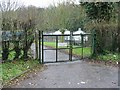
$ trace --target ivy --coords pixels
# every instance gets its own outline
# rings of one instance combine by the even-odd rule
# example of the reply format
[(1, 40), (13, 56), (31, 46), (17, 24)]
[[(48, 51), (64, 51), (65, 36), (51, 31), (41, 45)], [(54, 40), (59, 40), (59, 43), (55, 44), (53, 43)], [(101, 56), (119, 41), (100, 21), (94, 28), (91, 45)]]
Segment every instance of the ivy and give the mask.
[(87, 3), (82, 3), (83, 7), (84, 5), (86, 10), (87, 16), (88, 18), (92, 20), (106, 21), (109, 21), (112, 16), (112, 14), (114, 7), (114, 3), (110, 2), (98, 2), (94, 3), (96, 2), (90, 2), (92, 3), (85, 2)]

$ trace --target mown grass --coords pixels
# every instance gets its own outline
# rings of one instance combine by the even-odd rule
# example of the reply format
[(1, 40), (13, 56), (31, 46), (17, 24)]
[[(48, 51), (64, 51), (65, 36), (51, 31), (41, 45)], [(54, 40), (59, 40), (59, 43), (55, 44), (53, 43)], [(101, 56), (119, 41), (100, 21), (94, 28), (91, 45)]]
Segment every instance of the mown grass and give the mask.
[(56, 43), (54, 42), (44, 42), (45, 47), (46, 46), (49, 46), (55, 48), (56, 47)]
[(19, 61), (8, 62), (0, 64), (0, 68), (3, 68), (1, 69), (2, 71), (0, 73), (0, 78), (1, 76), (3, 80), (3, 84), (4, 83), (8, 81), (12, 78), (15, 77), (20, 74), (29, 69), (35, 67), (33, 66), (39, 65), (39, 64), (38, 60), (30, 60), (26, 61), (22, 60), (17, 60)]
[[(89, 47), (84, 47), (83, 50), (83, 57), (87, 57), (91, 56), (91, 48)], [(76, 48), (78, 49), (73, 49), (73, 54), (77, 55), (82, 56), (82, 48)]]
[[(86, 57), (91, 55), (91, 48), (89, 47), (84, 47), (83, 50), (83, 57)], [(82, 54), (82, 48), (77, 48), (73, 49), (73, 54), (81, 56)], [(46, 46), (49, 46), (55, 48), (56, 46), (55, 42), (44, 42), (45, 47)], [(64, 47), (57, 47), (60, 48), (70, 48), (66, 46), (62, 46)], [(78, 46), (73, 46), (73, 48), (76, 47)], [(67, 50), (66, 50), (67, 52), (69, 51)]]

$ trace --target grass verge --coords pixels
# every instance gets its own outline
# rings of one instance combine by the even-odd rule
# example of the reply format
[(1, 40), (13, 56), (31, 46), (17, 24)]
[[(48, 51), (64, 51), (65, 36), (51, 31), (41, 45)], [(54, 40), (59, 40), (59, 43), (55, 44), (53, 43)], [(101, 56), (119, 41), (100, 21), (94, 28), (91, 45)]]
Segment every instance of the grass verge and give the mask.
[(108, 53), (110, 54), (100, 55), (97, 57), (98, 60), (107, 61), (117, 62), (120, 61), (120, 54), (116, 53)]
[(28, 70), (38, 65), (39, 65), (39, 64), (38, 60), (29, 60), (27, 61), (21, 60), (18, 61), (8, 62), (0, 64), (0, 68), (2, 68), (2, 72), (0, 72), (0, 75), (3, 75), (1, 76), (0, 77), (2, 77), (3, 83), (1, 84), (3, 84), (9, 81), (13, 78), (21, 74), (27, 70)]

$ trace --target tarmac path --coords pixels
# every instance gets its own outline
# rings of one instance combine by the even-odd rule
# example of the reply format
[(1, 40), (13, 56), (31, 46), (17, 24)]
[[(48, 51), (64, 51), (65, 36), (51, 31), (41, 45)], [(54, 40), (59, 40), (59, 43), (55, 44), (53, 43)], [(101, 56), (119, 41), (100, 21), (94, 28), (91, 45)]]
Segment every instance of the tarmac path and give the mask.
[[(52, 63), (46, 64), (44, 65), (47, 67), (46, 69), (42, 71), (38, 71), (36, 74), (32, 73), (27, 77), (30, 77), (26, 79), (13, 86), (10, 87), (13, 88), (118, 88), (118, 67), (115, 67), (102, 65), (91, 63), (86, 62), (81, 60), (78, 61), (70, 62)], [(52, 61), (52, 57), (54, 60), (54, 52), (50, 51), (46, 56), (47, 59), (51, 59)], [(65, 54), (61, 52), (62, 54), (61, 60), (62, 59), (67, 56)]]

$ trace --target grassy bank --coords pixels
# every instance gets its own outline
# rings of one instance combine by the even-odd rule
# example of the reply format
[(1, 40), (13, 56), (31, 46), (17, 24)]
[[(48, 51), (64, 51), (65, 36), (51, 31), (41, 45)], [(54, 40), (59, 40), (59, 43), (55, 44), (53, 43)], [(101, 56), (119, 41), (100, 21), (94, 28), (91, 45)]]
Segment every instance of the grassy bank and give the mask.
[(26, 61), (22, 60), (17, 60), (19, 61), (8, 62), (1, 64), (0, 63), (0, 68), (3, 68), (1, 69), (2, 71), (0, 73), (1, 76), (0, 77), (2, 77), (3, 81), (3, 83), (8, 82), (6, 81), (12, 80), (10, 79), (19, 75), (27, 70), (36, 66), (40, 64), (39, 63), (37, 60), (30, 60)]

